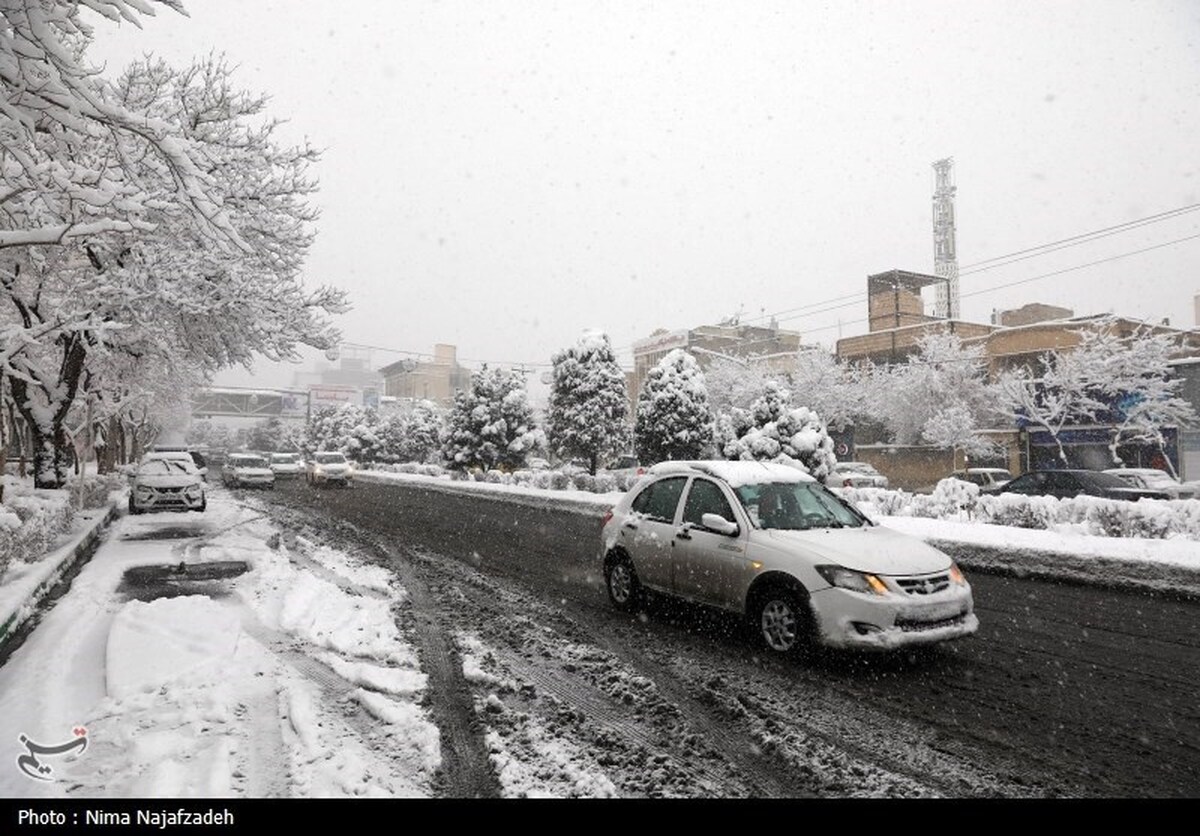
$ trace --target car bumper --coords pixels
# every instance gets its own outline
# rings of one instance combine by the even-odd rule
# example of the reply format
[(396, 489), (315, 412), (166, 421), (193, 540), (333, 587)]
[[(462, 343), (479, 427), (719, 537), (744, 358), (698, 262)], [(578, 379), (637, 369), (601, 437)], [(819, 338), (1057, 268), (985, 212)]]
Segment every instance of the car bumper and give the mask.
[(944, 591), (929, 595), (908, 595), (893, 593), (883, 596), (871, 595), (832, 587), (811, 594), (812, 608), (823, 645), (836, 648), (872, 650), (888, 650), (902, 647), (933, 644), (971, 635), (978, 630), (978, 620), (973, 611), (973, 601), (970, 587), (956, 585)]
[(352, 475), (348, 473), (335, 474), (327, 473), (315, 474), (311, 478), (316, 482), (338, 482), (349, 483), (352, 479)]
[(131, 506), (141, 512), (147, 512), (165, 510), (187, 511), (192, 510), (201, 510), (205, 504), (204, 494), (196, 494), (157, 492), (149, 496), (133, 496), (131, 500)]

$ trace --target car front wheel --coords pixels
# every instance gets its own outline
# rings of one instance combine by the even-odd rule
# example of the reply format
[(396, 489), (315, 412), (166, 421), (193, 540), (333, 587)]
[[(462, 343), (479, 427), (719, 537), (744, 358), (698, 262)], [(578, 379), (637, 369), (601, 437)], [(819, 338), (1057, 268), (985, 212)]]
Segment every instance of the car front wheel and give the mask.
[(758, 597), (757, 604), (752, 611), (752, 619), (759, 637), (768, 649), (782, 655), (793, 654), (807, 647), (812, 638), (811, 615), (806, 601), (795, 591), (784, 587), (769, 590)]
[(617, 609), (628, 612), (634, 610), (638, 607), (641, 596), (641, 586), (631, 561), (628, 557), (622, 555), (610, 560), (605, 569), (607, 591), (611, 601)]

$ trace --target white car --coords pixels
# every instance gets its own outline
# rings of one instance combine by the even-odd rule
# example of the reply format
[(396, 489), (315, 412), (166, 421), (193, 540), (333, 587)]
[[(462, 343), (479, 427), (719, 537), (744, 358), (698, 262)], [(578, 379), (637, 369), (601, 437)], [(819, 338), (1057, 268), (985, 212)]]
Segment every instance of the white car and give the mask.
[(826, 482), (833, 487), (873, 488), (886, 488), (890, 485), (888, 479), (870, 464), (863, 462), (846, 462), (838, 462), (834, 467), (831, 475)]
[(332, 483), (338, 484), (345, 487), (349, 487), (353, 478), (353, 465), (341, 452), (316, 452), (306, 464), (306, 481), (313, 486)]
[(151, 458), (142, 462), (132, 479), (128, 507), (131, 514), (162, 510), (188, 511), (192, 510), (202, 512), (206, 510), (206, 496), (203, 481), (190, 459), (186, 462), (169, 458)]
[(254, 486), (268, 488), (274, 488), (275, 482), (275, 475), (266, 459), (262, 455), (237, 453), (227, 456), (222, 471), (223, 482), (228, 487), (237, 487)]
[(1172, 499), (1195, 499), (1200, 491), (1200, 483), (1196, 482), (1182, 483), (1164, 471), (1152, 468), (1116, 468), (1103, 471), (1108, 474), (1118, 477), (1132, 486), (1165, 492)]
[(1014, 478), (1011, 472), (1006, 469), (979, 467), (956, 471), (951, 474), (951, 478), (969, 482), (979, 486), (981, 493), (1000, 493), (1006, 484)]
[(271, 453), (270, 458), (270, 467), (277, 478), (297, 478), (304, 471), (304, 463), (298, 454), (292, 453)]
[(143, 455), (141, 463), (157, 460), (165, 460), (178, 461), (195, 471), (203, 481), (206, 481), (208, 467), (199, 465), (197, 461), (197, 455), (182, 448), (163, 449), (155, 448)]
[(638, 608), (644, 589), (669, 594), (744, 615), (768, 648), (783, 655), (813, 644), (836, 648), (884, 649), (941, 642), (971, 635), (978, 629), (970, 585), (950, 556), (922, 541), (878, 525), (808, 475), (788, 466), (758, 462), (699, 461), (658, 463), (604, 518), (599, 556), (611, 602), (624, 611)]

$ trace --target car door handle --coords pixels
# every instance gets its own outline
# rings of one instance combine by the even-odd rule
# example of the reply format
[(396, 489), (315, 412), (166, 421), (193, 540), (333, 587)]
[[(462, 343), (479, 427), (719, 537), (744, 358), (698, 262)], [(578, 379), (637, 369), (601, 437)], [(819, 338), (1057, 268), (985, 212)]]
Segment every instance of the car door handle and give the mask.
[(630, 521), (623, 524), (623, 528), (634, 530), (638, 529), (638, 523)]

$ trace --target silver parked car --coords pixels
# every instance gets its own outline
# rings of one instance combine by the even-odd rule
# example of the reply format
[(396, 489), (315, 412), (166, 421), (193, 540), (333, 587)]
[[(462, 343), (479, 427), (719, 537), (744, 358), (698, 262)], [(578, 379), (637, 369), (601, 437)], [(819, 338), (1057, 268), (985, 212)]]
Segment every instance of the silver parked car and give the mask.
[(625, 611), (638, 608), (643, 590), (648, 589), (743, 614), (769, 649), (786, 654), (811, 643), (840, 648), (882, 649), (939, 642), (970, 635), (978, 629), (970, 586), (950, 556), (922, 541), (875, 524), (807, 474), (785, 465), (756, 462), (667, 462), (655, 466), (605, 517), (599, 555), (611, 603)]
[(141, 464), (132, 478), (128, 507), (131, 514), (162, 510), (187, 511), (191, 510), (203, 512), (206, 508), (206, 495), (203, 482), (198, 472), (190, 460), (184, 461), (167, 458), (150, 458)]
[(888, 488), (889, 480), (869, 463), (847, 461), (837, 463), (826, 481), (832, 487), (862, 488)]
[(270, 458), (270, 466), (277, 479), (282, 478), (298, 478), (304, 469), (304, 463), (299, 455), (295, 453), (271, 453)]
[(1182, 483), (1165, 471), (1151, 468), (1118, 468), (1102, 471), (1105, 473), (1118, 477), (1133, 487), (1165, 492), (1172, 499), (1189, 499), (1196, 498), (1200, 489), (1200, 482), (1192, 482)]

